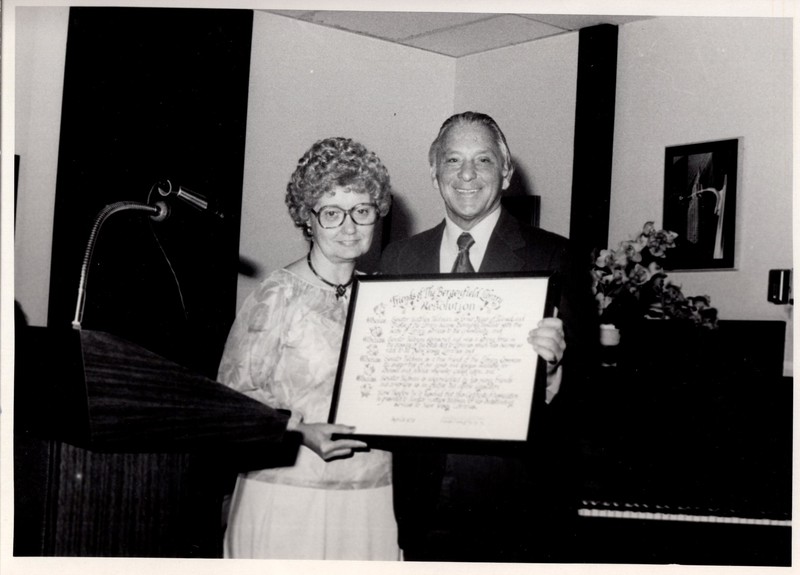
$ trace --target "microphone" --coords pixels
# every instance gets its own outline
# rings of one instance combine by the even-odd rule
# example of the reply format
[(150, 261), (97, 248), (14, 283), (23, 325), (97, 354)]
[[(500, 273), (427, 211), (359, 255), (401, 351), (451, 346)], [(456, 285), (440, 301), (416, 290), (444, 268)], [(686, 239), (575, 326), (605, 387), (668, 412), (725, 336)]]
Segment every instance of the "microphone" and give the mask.
[(157, 182), (156, 186), (159, 194), (164, 197), (175, 196), (200, 211), (207, 211), (223, 220), (225, 214), (213, 209), (209, 209), (209, 204), (206, 198), (201, 194), (182, 186), (173, 187), (170, 180)]

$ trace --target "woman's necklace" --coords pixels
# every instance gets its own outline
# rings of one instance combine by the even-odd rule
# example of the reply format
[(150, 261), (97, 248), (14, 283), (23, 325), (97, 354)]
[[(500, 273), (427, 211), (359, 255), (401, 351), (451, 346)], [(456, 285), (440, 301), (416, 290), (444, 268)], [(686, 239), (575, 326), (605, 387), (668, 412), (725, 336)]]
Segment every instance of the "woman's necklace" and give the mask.
[(355, 273), (353, 272), (350, 279), (347, 283), (343, 284), (335, 284), (328, 281), (319, 274), (314, 268), (311, 261), (310, 255), (311, 251), (307, 255), (307, 262), (310, 269), (315, 276), (324, 283), (329, 286), (335, 288), (336, 292), (336, 297), (338, 299), (345, 295), (347, 287), (351, 285), (354, 279)]

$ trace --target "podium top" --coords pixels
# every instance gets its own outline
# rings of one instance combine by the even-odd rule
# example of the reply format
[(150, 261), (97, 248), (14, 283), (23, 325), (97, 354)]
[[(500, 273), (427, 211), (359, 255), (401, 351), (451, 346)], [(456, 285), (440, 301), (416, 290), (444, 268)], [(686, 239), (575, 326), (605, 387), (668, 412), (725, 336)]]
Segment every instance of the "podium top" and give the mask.
[(101, 331), (25, 327), (18, 335), (16, 344), (15, 409), (16, 432), (30, 433), (43, 439), (53, 439), (100, 452), (224, 452), (239, 451), (296, 453), (301, 434), (285, 431), (290, 412), (272, 408), (126, 340)]

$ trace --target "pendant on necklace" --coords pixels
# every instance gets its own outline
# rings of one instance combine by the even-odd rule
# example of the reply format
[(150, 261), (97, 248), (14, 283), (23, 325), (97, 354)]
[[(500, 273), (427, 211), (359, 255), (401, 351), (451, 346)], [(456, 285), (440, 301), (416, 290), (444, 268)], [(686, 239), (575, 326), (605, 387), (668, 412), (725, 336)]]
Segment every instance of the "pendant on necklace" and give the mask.
[(346, 293), (347, 287), (351, 285), (355, 276), (354, 272), (351, 276), (350, 280), (345, 284), (335, 284), (329, 281), (324, 278), (316, 271), (311, 262), (310, 251), (307, 255), (307, 263), (310, 269), (315, 276), (324, 283), (329, 286), (334, 288), (335, 290), (337, 300), (344, 296)]

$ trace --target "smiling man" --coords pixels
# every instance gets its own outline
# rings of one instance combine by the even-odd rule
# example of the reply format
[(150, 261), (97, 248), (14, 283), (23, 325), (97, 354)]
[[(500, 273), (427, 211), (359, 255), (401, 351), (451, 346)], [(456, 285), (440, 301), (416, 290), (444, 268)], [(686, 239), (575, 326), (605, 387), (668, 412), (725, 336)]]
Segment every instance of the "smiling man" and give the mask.
[(505, 151), (507, 147), (496, 143), (497, 135), (493, 134), (486, 123), (453, 123), (432, 151), (431, 174), (433, 183), (443, 197), (448, 217), (462, 230), (469, 230), (496, 212), (500, 205), (501, 191), (508, 188), (514, 169)]
[(501, 206), (501, 195), (509, 186), (514, 169), (507, 141), (494, 119), (482, 113), (465, 112), (446, 119), (428, 152), (432, 182), (445, 204), (445, 219), (436, 227), (388, 246), (381, 257), (381, 272), (387, 275), (478, 272), (553, 271), (559, 276), (561, 288), (557, 317), (546, 318), (530, 333), (533, 350), (548, 362), (547, 405), (542, 406), (544, 437), (521, 455), (394, 452), (395, 515), (398, 521), (400, 545), (406, 560), (514, 562), (563, 561), (570, 538), (570, 523), (575, 511), (571, 464), (570, 419), (576, 384), (582, 377), (575, 368), (586, 362), (587, 342), (592, 341), (594, 318), (588, 266), (574, 266), (566, 238), (523, 224)]

